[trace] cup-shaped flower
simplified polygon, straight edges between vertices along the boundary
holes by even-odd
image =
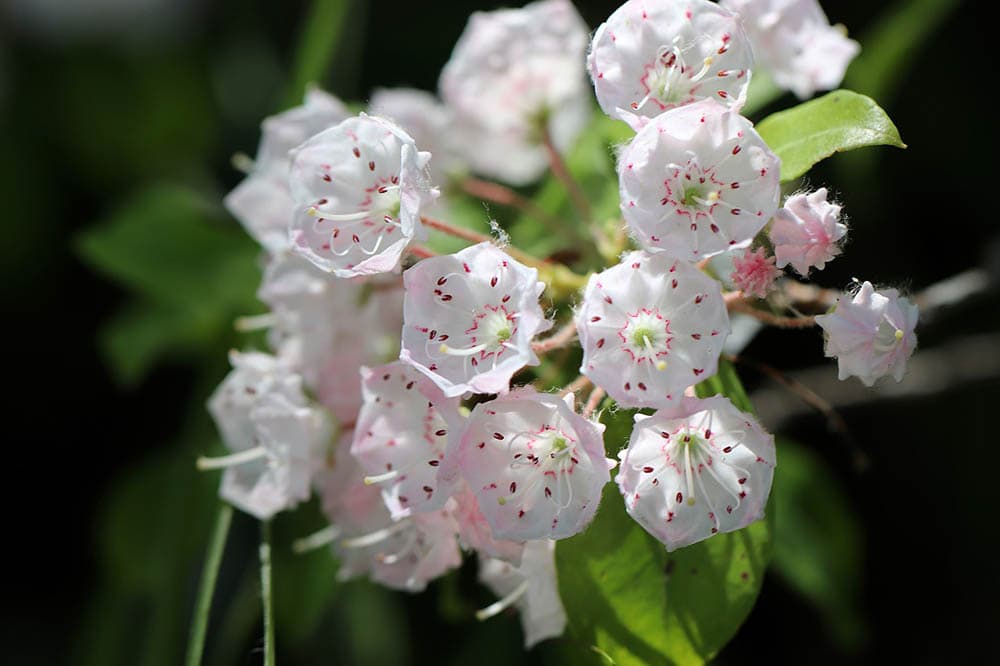
[[[748,248],[742,255],[733,258],[733,271],[730,278],[736,288],[743,291],[746,295],[764,299],[781,273],[775,266],[775,257],[767,254],[764,248],[759,248],[752,250]]]
[[[496,558],[516,565],[520,563],[525,542],[501,539],[495,537],[489,523],[481,510],[476,496],[464,481],[459,481],[457,491],[452,495],[455,505],[453,514],[458,524],[459,540],[463,548],[474,551],[483,557]]]
[[[772,482],[775,463],[774,437],[764,431],[753,416],[740,411],[723,395],[705,399],[685,397],[677,403],[650,416],[636,415],[636,422],[627,448],[620,452],[621,465],[616,481],[624,498],[627,511],[641,526],[663,543],[669,551],[698,542],[715,534],[734,531],[762,518]]]
[[[738,20],[731,12],[708,0],[627,0],[595,32],[588,59],[588,65],[599,104],[607,115],[623,120],[637,130],[649,119],[667,110],[709,97],[738,110],[744,102],[753,60],[749,41]]]
[[[576,319],[583,355],[580,371],[622,405],[630,407],[663,407],[681,396],[684,389],[715,374],[725,338],[730,332],[729,320],[719,284],[686,262],[661,255],[638,251],[626,255],[621,263],[590,277]]]
[[[839,379],[843,380],[855,375],[867,386],[872,386],[876,380],[886,375],[892,375],[897,382],[901,381],[905,373],[907,359],[912,355],[917,343],[915,329],[918,318],[918,307],[894,289],[876,291],[870,282],[865,281],[854,294],[848,293],[840,296],[834,309],[828,314],[816,316],[816,322],[824,331],[826,339],[825,355],[838,358]]]
[[[376,88],[369,99],[369,113],[386,118],[395,123],[411,136],[416,144],[434,156],[428,166],[431,182],[440,185],[446,183],[449,176],[465,168],[465,160],[460,157],[461,143],[455,131],[454,113],[428,92],[410,88]]]
[[[364,402],[358,417],[351,451],[367,474],[366,481],[381,486],[383,499],[395,520],[417,512],[426,512],[441,508],[451,494],[451,486],[438,484],[438,469],[444,459],[450,427],[461,428],[462,422],[458,409],[459,398],[447,398],[435,384],[414,368],[397,361],[383,366],[361,369]]]
[[[842,26],[832,26],[817,0],[721,0],[720,4],[739,15],[750,39],[760,67],[768,72],[779,87],[794,92],[801,100],[810,97],[818,90],[829,90],[839,86],[850,63],[860,50],[858,43],[848,38]]]
[[[441,474],[447,479],[456,469],[478,498],[479,506],[496,538],[514,540],[570,537],[580,531],[593,519],[614,461],[605,458],[602,435],[604,427],[575,413],[572,407],[573,395],[564,399],[526,387],[474,407],[460,440],[448,454]]]
[[[271,314],[261,318],[270,328],[269,341],[285,362],[301,375],[318,400],[342,423],[354,423],[361,405],[360,368],[365,365],[376,365],[398,355],[400,329],[402,322],[402,290],[400,277],[339,279],[321,270],[305,259],[285,250],[270,257],[258,297],[272,308]]]
[[[697,261],[725,251],[746,246],[777,210],[780,196],[780,160],[767,146],[748,120],[712,100],[704,100],[662,113],[646,125],[619,156],[618,168],[621,210],[631,232],[643,247],[652,252],[664,252],[689,261]]]
[[[587,94],[584,67],[588,30],[570,0],[542,0],[520,8],[473,13],[442,72],[439,86],[442,98],[455,115],[464,156],[474,170],[513,185],[528,184],[541,176],[548,162],[543,140],[547,133],[558,150],[567,149],[585,125],[592,107]]]
[[[293,151],[290,181],[295,207],[291,228],[292,248],[319,267],[339,277],[350,277],[395,271],[409,242],[421,238],[420,211],[437,197],[437,191],[431,187],[426,171],[430,153],[419,151],[409,135],[390,121],[361,113],[313,137]]]
[[[495,393],[507,391],[512,375],[526,365],[537,365],[538,359],[531,347],[532,338],[551,327],[538,302],[545,283],[537,281],[537,269],[524,266],[490,243],[484,242],[452,254],[425,259],[404,272],[404,321],[400,359],[414,366],[433,380],[447,396],[458,396],[464,393]]]
[[[231,454],[220,458],[199,459],[200,469],[225,469],[219,495],[238,508],[263,520],[308,498],[310,494],[310,483],[324,446],[330,435],[330,425],[323,411],[309,405],[301,387],[301,377],[290,372],[274,357],[264,354],[231,352],[233,369],[209,400],[208,407]]]
[[[479,580],[502,599],[477,613],[479,619],[484,620],[514,606],[520,610],[525,649],[529,649],[540,641],[561,636],[566,626],[566,614],[559,595],[555,559],[555,542],[551,540],[537,540],[526,543],[520,566],[503,560],[484,557],[480,558]]]
[[[250,235],[270,252],[277,252],[289,246],[289,229],[294,207],[288,183],[289,151],[310,137],[342,121],[351,114],[337,98],[318,89],[311,89],[306,94],[304,104],[266,119],[262,122],[262,134],[255,161],[247,176],[225,199],[225,206],[241,223]]]
[[[779,268],[790,264],[797,272],[804,276],[814,267],[820,270],[841,252],[840,244],[847,232],[847,226],[840,221],[841,206],[828,201],[826,188],[821,188],[813,192],[796,194],[787,198],[783,207],[777,211],[769,233]]]

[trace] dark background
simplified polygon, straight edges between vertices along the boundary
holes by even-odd
[[[6,663],[146,663],[127,647],[100,653],[104,589],[120,572],[108,569],[99,543],[107,539],[109,489],[144,462],[162,455],[191,427],[184,415],[225,374],[225,360],[171,355],[135,386],[113,381],[94,343],[99,328],[128,298],[123,290],[84,265],[73,247],[76,235],[108,214],[141,185],[164,178],[215,184],[220,194],[239,181],[229,155],[256,147],[259,120],[281,104],[306,3],[254,1],[37,2],[18,0],[0,9],[0,196],[4,231],[0,257],[7,350],[6,442],[4,505],[3,643]],[[840,480],[863,528],[863,643],[847,652],[830,634],[822,616],[778,578],[770,577],[750,618],[719,658],[724,663],[962,663],[990,655],[997,620],[995,522],[997,460],[991,416],[1000,396],[1000,377],[990,371],[1000,347],[970,360],[964,339],[997,334],[999,299],[995,288],[944,310],[918,330],[924,354],[937,351],[942,367],[988,366],[973,379],[944,380],[932,367],[908,396],[873,393],[871,401],[841,410],[855,439],[872,464],[858,473],[843,441],[809,411],[783,421],[781,430],[821,456]],[[837,156],[810,174],[811,184],[836,190],[852,220],[850,246],[818,279],[827,286],[844,286],[853,276],[916,290],[971,267],[983,266],[997,276],[994,105],[985,98],[994,84],[985,3],[960,2],[889,77],[878,97],[900,129],[908,151],[880,150],[866,161]],[[357,2],[324,87],[346,100],[363,100],[374,86],[410,85],[431,90],[471,10],[493,8],[498,2]],[[413,663],[447,663],[460,657],[452,636],[483,631],[436,620],[434,592],[401,602],[400,625],[400,659]],[[756,339],[746,354],[791,372],[824,363],[815,332],[768,332]],[[826,0],[827,13],[862,41],[890,7],[874,2]],[[521,658],[516,620],[494,624],[517,648],[500,654],[462,648],[474,664]],[[189,610],[199,569],[188,566],[175,580],[184,614]],[[617,6],[616,2],[576,2],[588,23],[595,27]],[[365,663],[330,637],[322,638],[328,663]],[[253,526],[239,517],[230,549],[252,552]],[[163,618],[137,604],[119,616],[136,629]],[[208,519],[191,517],[190,548],[199,551],[207,540]],[[238,663],[260,663],[251,638],[234,656]],[[239,575],[223,573],[222,600],[236,596]],[[158,513],[137,505],[135,519],[155,526]],[[316,663],[307,651],[296,651],[286,662]],[[748,388],[762,383],[754,371],[745,371]],[[549,653],[537,650],[522,659],[541,662]],[[177,640],[185,640],[186,617],[179,617]],[[175,487],[165,502],[186,494]]]

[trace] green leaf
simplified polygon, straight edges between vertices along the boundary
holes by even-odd
[[[574,663],[607,664],[609,659],[619,666],[654,664],[700,665],[708,661],[732,638],[752,608],[759,593],[771,550],[772,516],[737,532],[722,534],[671,553],[628,516],[616,486],[608,484],[596,520],[584,533],[558,543],[557,556],[561,597],[568,611]],[[634,409],[605,413],[607,423],[606,442],[612,445],[623,444],[631,427]],[[714,387],[727,393],[737,405],[749,405],[733,369],[724,366]]]
[[[883,110],[871,98],[846,90],[838,90],[816,99],[808,101],[790,109],[770,115],[757,125],[757,130],[771,148],[782,159],[781,182],[788,182],[802,176],[816,163],[836,153],[868,146],[885,145],[905,148],[897,129]]]
[[[825,465],[810,451],[793,442],[782,440],[778,442],[778,467],[774,482],[775,505],[780,518],[776,527],[772,568],[793,588],[820,609],[833,636],[845,649],[857,648],[864,637],[864,627],[859,607],[863,552],[861,527],[841,486]]]
[[[253,293],[261,277],[257,261],[259,250],[225,213],[197,193],[179,186],[161,185],[142,190],[103,222],[80,234],[77,244],[79,252],[90,265],[134,291],[138,298],[109,322],[99,336],[100,345],[119,382],[134,385],[158,359],[174,351],[188,352],[211,348],[213,343],[231,335],[233,317],[261,309]]]
[[[310,84],[323,82],[327,71],[331,64],[351,1],[347,0],[314,0],[310,11],[304,21],[296,52],[293,79],[287,101],[287,106],[295,106],[301,103],[306,87]]]

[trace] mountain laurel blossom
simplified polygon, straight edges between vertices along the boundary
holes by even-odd
[[[438,192],[431,185],[426,172],[431,153],[419,151],[411,137],[395,124],[381,118],[361,114],[314,136],[293,151],[290,180],[295,209],[291,225],[292,248],[320,268],[342,278],[396,271],[403,253],[412,241],[422,239],[420,211],[436,199]]]
[[[225,468],[220,489],[220,497],[263,521],[309,498],[311,478],[323,444],[330,434],[330,426],[322,411],[310,406],[302,390],[301,377],[292,373],[274,357],[266,354],[232,352],[230,358],[234,368],[209,399],[208,407],[231,454],[220,458],[198,460],[200,469]]]
[[[593,519],[614,461],[605,458],[602,437],[604,426],[576,414],[572,406],[572,393],[564,399],[526,387],[476,406],[472,411],[461,439],[448,455],[442,476],[460,474],[478,498],[480,509],[497,538],[515,540],[566,538],[581,531]]]
[[[495,393],[507,391],[513,374],[527,365],[537,365],[539,361],[531,346],[532,337],[551,327],[538,302],[545,283],[538,282],[538,270],[524,266],[490,243],[484,242],[452,254],[426,259],[404,272],[404,321],[400,359],[412,365],[432,379],[447,396],[459,396],[465,393]]]
[[[731,328],[719,283],[687,263],[661,254],[650,254],[640,251],[625,255],[621,263],[590,277],[576,319],[583,355],[580,371],[622,405],[630,407],[662,407],[681,396],[684,389],[715,374],[723,343]]]
[[[551,540],[535,540],[527,543],[519,566],[506,561],[484,557],[480,558],[479,580],[502,599],[477,613],[478,619],[487,619],[513,606],[520,610],[525,649],[529,649],[542,640],[561,636],[566,626],[566,613],[559,595],[555,559],[555,542]]]
[[[860,52],[859,43],[847,38],[843,26],[831,26],[817,0],[721,0],[720,5],[738,14],[749,36],[762,69],[766,69],[779,87],[791,91],[802,100],[810,97],[818,90],[829,90],[839,86],[850,63]]]
[[[225,206],[255,240],[270,252],[277,252],[289,246],[288,229],[294,207],[288,182],[289,152],[310,137],[348,118],[351,114],[339,99],[318,89],[311,89],[306,94],[304,104],[266,119],[262,122],[262,134],[255,161],[246,177],[225,199]]]
[[[841,206],[828,201],[826,187],[813,192],[796,194],[787,198],[782,208],[777,211],[769,233],[779,268],[790,265],[801,275],[806,276],[811,268],[822,269],[841,252],[840,244],[847,232],[847,226],[840,221]]]
[[[752,56],[749,40],[736,17],[729,11],[708,0],[627,0],[595,31],[588,58],[588,66],[599,104],[607,115],[624,121],[637,130],[652,118],[668,110],[709,97],[736,110],[743,105],[750,79]]]
[[[446,398],[439,388],[416,369],[397,361],[380,367],[362,369],[364,402],[358,415],[351,452],[368,475],[366,482],[380,484],[385,502],[394,519],[441,508],[450,496],[450,488],[438,484],[438,468],[443,460],[450,426],[460,427],[457,398]]]
[[[453,110],[465,157],[474,171],[514,185],[525,185],[538,179],[545,171],[549,159],[543,144],[548,134],[557,150],[565,150],[583,129],[590,115],[591,104],[585,93],[587,86],[584,66],[588,29],[570,0],[543,0],[518,8],[474,13],[442,72],[439,86],[443,100]]]
[[[839,379],[843,380],[855,375],[867,386],[872,386],[876,380],[886,375],[892,375],[897,382],[901,381],[905,373],[907,359],[912,355],[917,343],[915,328],[918,317],[918,307],[894,289],[876,291],[870,282],[865,281],[853,296],[849,293],[840,296],[832,312],[816,317],[816,323],[824,330],[826,337],[825,354],[838,359]]]
[[[775,463],[774,437],[763,430],[751,415],[741,412],[724,396],[715,396],[705,399],[685,397],[677,403],[650,416],[638,414],[627,448],[620,453],[621,463],[616,481],[624,498],[628,513],[671,551],[721,533],[734,531],[762,518],[772,482]]]
[[[643,247],[651,252],[664,252],[688,261],[697,261],[731,249],[746,247],[778,209],[780,160],[767,146],[748,120],[712,100],[705,100],[662,113],[643,127],[618,158],[621,212],[631,232]]]

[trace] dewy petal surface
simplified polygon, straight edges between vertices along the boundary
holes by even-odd
[[[580,371],[622,405],[630,407],[664,407],[681,396],[685,388],[713,375],[717,371],[718,358],[731,327],[719,284],[685,261],[639,251],[626,255],[621,263],[590,277],[576,319],[583,355]]]
[[[621,211],[630,231],[642,246],[650,252],[662,252],[693,262],[733,249],[746,247],[777,210],[780,196],[780,160],[767,146],[748,120],[711,100],[706,100],[665,112],[649,122],[620,155],[618,165]]]
[[[628,447],[619,454],[622,462],[616,480],[622,493],[628,513],[671,551],[721,533],[737,530],[763,517],[773,478],[775,451],[773,436],[765,432],[751,415],[741,412],[724,396],[715,396],[707,399],[685,398],[677,404],[647,417],[638,414]]]

